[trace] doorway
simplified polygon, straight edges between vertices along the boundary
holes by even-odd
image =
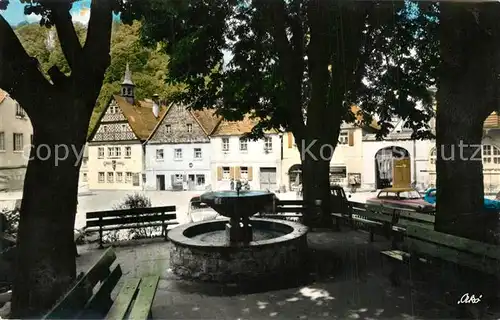
[[[411,184],[410,177],[411,177],[410,154],[405,148],[395,146],[380,149],[375,155],[375,178],[376,188],[380,189],[392,187],[398,187]]]
[[[156,178],[157,190],[165,190],[165,175],[156,175]]]
[[[193,174],[189,174],[188,177],[188,190],[195,190],[195,175]]]

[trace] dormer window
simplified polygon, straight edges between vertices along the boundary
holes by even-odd
[[[25,114],[26,116],[24,109],[19,105],[20,104],[16,102],[16,116],[19,117],[25,117]]]
[[[192,124],[187,124],[187,132],[191,133],[193,131],[193,127]]]

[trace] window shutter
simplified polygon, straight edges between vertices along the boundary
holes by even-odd
[[[217,180],[220,181],[222,180],[223,172],[222,167],[217,167]]]
[[[354,137],[353,133],[354,133],[353,131],[349,131],[348,134],[348,142],[349,146],[354,146]]]
[[[248,167],[248,180],[251,181],[252,181],[253,177],[253,172],[252,167]]]
[[[287,133],[288,139],[288,148],[292,148],[293,146],[293,134],[290,132]]]
[[[235,179],[239,180],[240,178],[241,180],[241,167],[235,167]]]
[[[235,167],[230,167],[230,178],[233,178],[234,180],[235,174]]]

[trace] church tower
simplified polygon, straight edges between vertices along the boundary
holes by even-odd
[[[131,73],[129,68],[129,64],[127,63],[125,72],[124,79],[121,85],[121,96],[125,98],[129,103],[133,105],[134,103],[134,93],[135,85],[132,80]]]

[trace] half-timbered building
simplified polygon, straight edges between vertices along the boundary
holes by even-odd
[[[210,166],[211,156],[210,135],[221,119],[211,110],[192,111],[181,105],[173,105],[168,110],[152,132],[146,144],[146,189],[151,190],[204,190],[211,184],[211,170]]]
[[[131,73],[127,64],[124,80],[122,84],[120,95],[113,95],[108,103],[89,138],[88,147],[88,170],[87,177],[89,190],[103,189],[114,190],[143,190],[144,172],[144,153],[143,144],[147,139],[166,110],[165,106],[160,106],[158,100],[140,101],[136,100],[134,91],[135,87],[131,77]]]

